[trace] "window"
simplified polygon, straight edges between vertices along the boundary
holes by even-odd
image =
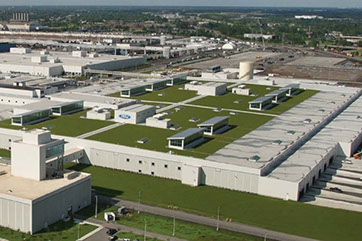
[[[164,168],[168,168],[168,165],[166,164],[165,163]]]
[[[173,140],[172,138],[170,141],[170,145],[173,146],[182,147],[182,140],[176,139]]]
[[[151,166],[155,166],[155,163],[153,162],[152,161]]]
[[[154,172],[152,170],[151,175],[154,175]]]
[[[63,155],[64,153],[64,145],[62,142],[62,144],[47,148],[46,153],[46,158],[48,158],[56,156]]]
[[[181,167],[179,167],[176,169],[180,171],[181,169]]]
[[[130,159],[128,158],[127,157],[126,162],[130,162]]]
[[[142,164],[142,162],[143,161],[139,160],[139,164]]]
[[[142,173],[142,171],[140,170],[137,171],[140,173]]]

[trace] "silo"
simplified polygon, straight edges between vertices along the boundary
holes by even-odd
[[[244,62],[240,62],[239,69],[239,79],[242,80],[249,80],[253,78],[253,70],[254,62],[246,61],[242,61]]]

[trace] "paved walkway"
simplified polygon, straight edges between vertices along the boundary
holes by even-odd
[[[90,136],[98,134],[109,130],[117,127],[123,124],[121,123],[116,123],[93,131],[83,134],[77,137],[77,138],[82,139],[84,139]]]
[[[106,229],[101,229],[101,230],[90,237],[87,238],[86,241],[97,241],[106,240],[108,239],[108,235],[106,233],[107,229],[112,228],[120,231],[121,232],[129,232],[143,236],[145,234],[144,230],[139,229],[119,224],[115,222],[108,222],[103,221],[93,218],[89,218],[85,220],[92,223],[95,223],[101,225],[106,228]],[[155,238],[160,240],[169,241],[186,241],[186,240],[164,235],[151,232],[148,232],[146,228],[146,237]],[[77,216],[77,218],[82,218],[79,216]],[[106,239],[103,238],[106,237]]]
[[[196,96],[186,100],[180,102],[174,103],[168,106],[161,108],[156,111],[158,113],[163,112],[170,109],[177,107],[181,105],[185,105],[186,104],[203,98],[207,96],[201,95],[197,95],[199,96]]]
[[[176,219],[200,224],[217,228],[217,223],[218,223],[216,219],[204,216],[188,213],[182,211],[174,210],[152,206],[130,201],[98,195],[99,201],[101,203],[108,204],[116,206],[125,206],[129,208],[152,214],[171,218],[176,217]],[[219,221],[219,228],[227,230],[247,234],[264,238],[266,234],[268,239],[287,241],[311,241],[314,239],[310,239],[297,236],[274,231],[269,230],[262,228],[247,225],[233,222]]]

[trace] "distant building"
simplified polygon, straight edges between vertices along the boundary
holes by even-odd
[[[274,35],[257,34],[252,34],[249,33],[245,34],[244,33],[244,38],[255,39],[264,38],[262,39],[269,40],[274,38]]]
[[[321,19],[325,18],[323,16],[313,15],[295,15],[295,19],[304,19],[308,20],[313,19]]]

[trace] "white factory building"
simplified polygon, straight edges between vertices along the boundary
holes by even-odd
[[[17,140],[11,142],[11,166],[5,165],[0,165],[0,211],[0,225],[14,230],[18,230],[25,233],[34,233],[39,231],[58,221],[70,216],[79,210],[91,204],[91,178],[90,174],[82,173],[73,171],[63,170],[62,165],[58,165],[50,166],[56,163],[63,163],[67,155],[64,151],[64,140],[52,138],[49,131],[38,130],[34,130],[29,132],[19,132],[20,136]]]
[[[120,56],[92,53],[88,53],[84,51],[73,51],[72,53],[64,52],[50,52],[46,50],[42,51],[32,51],[31,49],[23,48],[11,48],[9,53],[0,53],[0,71],[3,73],[23,73],[38,76],[60,76],[64,74],[71,76],[80,76],[84,74],[84,70],[88,68],[98,70],[115,70],[144,64],[145,60],[143,57],[136,57]]]

